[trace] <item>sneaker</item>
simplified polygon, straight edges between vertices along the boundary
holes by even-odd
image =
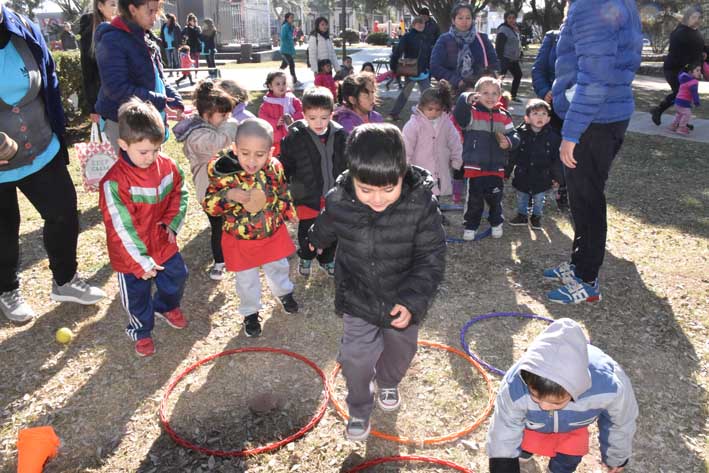
[[[519,456],[519,462],[523,464],[528,462],[532,460],[533,456],[534,456],[533,453],[526,451],[523,450]]]
[[[256,313],[249,315],[245,317],[243,322],[245,335],[248,337],[256,337],[260,336],[262,332],[261,321],[262,320],[257,311]]]
[[[661,122],[661,116],[662,112],[657,108],[653,108],[651,111],[651,117],[652,121],[656,126],[660,126]]]
[[[293,293],[290,293],[283,296],[279,297],[279,299],[284,309],[288,313],[297,313],[299,308],[297,303],[293,297]]]
[[[601,293],[598,278],[592,284],[585,282],[574,275],[573,279],[563,286],[547,293],[547,297],[550,301],[562,304],[577,304],[583,302],[596,302],[601,300]]]
[[[511,101],[515,103],[522,103],[522,100],[515,96],[516,97],[512,97]]]
[[[463,240],[468,241],[472,241],[475,239],[476,231],[477,230],[465,229],[464,228],[463,236]]]
[[[492,228],[491,236],[494,238],[501,238],[503,235],[503,224],[499,224],[499,225],[490,227]]]
[[[148,337],[149,338],[144,338],[136,341],[135,346],[135,351],[138,356],[145,357],[153,355],[155,353],[155,349],[154,344],[152,338]]]
[[[398,388],[379,388],[378,394],[376,398],[378,406],[384,411],[388,412],[396,410],[400,406],[401,402],[399,395]]]
[[[525,226],[528,224],[528,220],[529,220],[527,215],[521,214],[518,213],[513,219],[509,221],[509,224],[513,226]]]
[[[390,115],[385,119],[389,122],[391,122],[395,123],[400,121],[400,117],[397,115]]]
[[[298,268],[299,274],[300,274],[306,278],[310,276],[311,272],[311,270],[312,260],[300,259]]]
[[[348,421],[345,433],[346,438],[351,441],[363,441],[367,439],[369,435],[371,428],[370,422],[367,420],[354,417],[351,417]]]
[[[532,215],[530,220],[532,229],[537,230],[542,230],[542,226],[541,221],[542,217],[540,216]]]
[[[209,272],[209,278],[216,281],[220,281],[223,279],[225,270],[225,263],[214,263]]]
[[[564,284],[568,283],[574,276],[575,265],[565,262],[556,267],[544,269],[543,274],[544,278],[548,280],[560,281]]]
[[[677,130],[678,126],[678,124],[673,123],[669,125],[668,130],[673,132]]]
[[[17,289],[0,293],[0,308],[5,316],[7,318],[15,324],[25,324],[34,319],[36,315],[32,308],[26,302],[23,298],[18,287]]]
[[[106,297],[106,293],[101,289],[97,287],[91,286],[84,280],[80,278],[76,273],[71,280],[63,285],[58,285],[53,279],[52,284],[51,299],[58,302],[73,302],[85,305],[91,305],[96,303]]]
[[[320,263],[320,267],[327,272],[328,276],[333,277],[335,276],[335,261],[328,263]]]
[[[694,130],[694,125],[692,124],[687,124],[686,126],[690,131]]]
[[[188,322],[184,316],[184,315],[179,307],[171,310],[163,313],[157,312],[153,313],[157,316],[163,319],[172,327],[176,329],[183,329],[188,326]]]
[[[686,127],[678,127],[674,132],[676,133],[684,136],[688,136],[690,134],[690,130]]]
[[[568,193],[566,189],[564,187],[563,191],[561,188],[558,192],[556,200],[557,206],[560,211],[567,211],[569,208],[568,197]]]

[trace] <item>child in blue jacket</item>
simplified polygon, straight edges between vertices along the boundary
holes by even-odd
[[[492,228],[492,238],[499,238],[503,235],[502,224],[504,220],[501,206],[504,184],[503,180],[509,152],[519,146],[519,138],[509,113],[498,105],[502,93],[500,80],[490,77],[483,77],[475,84],[475,92],[462,93],[455,106],[454,115],[463,133],[463,167],[468,189],[465,210],[463,240],[474,240],[486,202],[490,209],[488,219]]]
[[[564,318],[554,322],[534,340],[520,360],[507,372],[500,386],[488,435],[487,452],[489,457],[490,473],[520,473],[520,464],[529,461],[534,454],[550,457],[549,471],[553,473],[573,473],[589,449],[589,426],[597,421],[602,460],[609,473],[620,473],[630,460],[638,410],[631,382],[617,362],[596,347],[589,344],[581,327],[571,319]]]

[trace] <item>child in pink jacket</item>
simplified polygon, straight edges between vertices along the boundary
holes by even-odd
[[[280,149],[281,139],[285,137],[288,133],[288,127],[296,121],[304,118],[302,106],[301,102],[292,92],[288,91],[287,80],[285,73],[282,70],[268,73],[265,84],[268,88],[268,92],[263,98],[263,102],[258,113],[258,117],[265,120],[270,123],[274,131],[273,142],[274,151],[272,156],[277,157],[280,155]]]
[[[419,103],[413,110],[411,117],[403,128],[403,134],[407,158],[407,162],[424,168],[431,172],[435,182],[432,192],[436,196],[452,194],[451,175],[451,167],[458,170],[463,166],[462,153],[462,145],[459,132],[455,128],[449,113],[452,106],[452,94],[450,86],[445,80],[441,80],[436,87],[429,88],[422,93]]]
[[[690,129],[688,125],[692,115],[691,110],[692,105],[696,106],[700,105],[698,90],[698,80],[701,79],[701,64],[692,64],[684,67],[684,71],[680,73],[678,78],[679,84],[679,90],[675,99],[675,107],[676,113],[674,121],[670,126],[670,130],[682,135],[689,135]]]

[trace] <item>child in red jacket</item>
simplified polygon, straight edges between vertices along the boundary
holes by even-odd
[[[155,350],[151,335],[156,314],[174,328],[183,330],[188,324],[179,307],[188,273],[176,242],[176,236],[184,221],[188,194],[183,174],[174,161],[160,152],[165,133],[162,117],[152,104],[133,98],[121,106],[118,112],[120,153],[118,160],[101,181],[99,203],[106,229],[109,259],[113,268],[117,273],[122,304],[130,316],[126,332],[135,343],[135,351],[140,356],[151,356]],[[152,295],[153,280],[158,290]]]
[[[185,69],[191,69],[197,67],[193,61],[190,55],[190,47],[187,45],[183,45],[179,50],[180,68]],[[192,77],[191,72],[187,71],[182,71],[182,77],[176,80],[176,85],[179,86],[180,82],[187,78],[188,78],[191,85],[195,85]]]
[[[328,59],[318,60],[318,74],[315,76],[314,85],[324,87],[330,90],[335,98],[338,96],[337,92],[337,85],[333,77],[332,72],[332,62]]]
[[[304,118],[301,101],[291,92],[288,91],[286,75],[281,70],[268,73],[265,85],[267,86],[268,92],[263,98],[263,102],[259,110],[258,117],[265,120],[270,123],[274,131],[273,142],[274,149],[273,156],[280,156],[280,140],[288,134],[288,126],[295,121]]]

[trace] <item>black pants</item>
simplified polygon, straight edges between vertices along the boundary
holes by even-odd
[[[282,57],[282,62],[279,69],[284,69],[289,66],[290,73],[294,82],[298,81],[297,80],[295,70],[295,64],[293,56],[288,54],[281,53]]]
[[[208,217],[211,229],[211,247],[213,258],[215,263],[224,263],[224,258],[221,243],[223,223],[223,217],[219,216],[216,217],[208,215]]]
[[[206,60],[207,62],[207,66],[210,68],[216,68],[215,56],[215,52],[216,51],[212,50],[207,54]],[[209,75],[213,78],[217,76],[217,75],[216,71],[209,71]]]
[[[19,288],[18,274],[20,261],[19,235],[20,223],[20,213],[16,189],[20,190],[32,204],[44,220],[43,239],[54,280],[60,285],[70,281],[76,272],[77,266],[76,256],[79,227],[76,192],[63,157],[59,153],[50,163],[40,170],[18,181],[0,184],[0,293]]]
[[[662,101],[658,106],[658,109],[661,114],[670,107],[674,105],[674,102],[679,89],[679,83],[678,76],[681,71],[679,70],[671,70],[663,69],[664,75],[667,82],[670,86],[672,91]]]
[[[323,264],[325,264],[333,262],[335,257],[336,243],[333,243],[329,248],[324,248],[321,254],[317,256],[317,252],[310,250],[309,246],[308,231],[316,219],[309,219],[305,220],[300,220],[298,228],[298,235],[299,249],[298,254],[301,259],[307,260],[311,260],[317,257],[318,261]]]
[[[513,98],[517,98],[517,93],[520,85],[522,76],[522,72],[521,67],[519,61],[511,61],[504,58],[501,62],[502,66],[501,71],[501,75],[505,75],[507,71],[512,72],[513,80],[510,92]]]
[[[502,178],[498,176],[481,176],[483,177],[469,178],[467,180],[468,193],[464,218],[464,223],[465,229],[472,230],[477,230],[479,226],[484,209],[485,202],[490,208],[488,219],[491,226],[496,226],[500,224],[504,221],[501,204],[503,196],[504,183]]]
[[[620,149],[628,126],[628,121],[606,124],[591,124],[583,134],[574,151],[574,157],[578,163],[575,168],[565,168],[565,176],[575,233],[572,248],[572,262],[575,266],[575,274],[588,283],[596,279],[604,258],[607,228],[605,186],[613,160]]]

